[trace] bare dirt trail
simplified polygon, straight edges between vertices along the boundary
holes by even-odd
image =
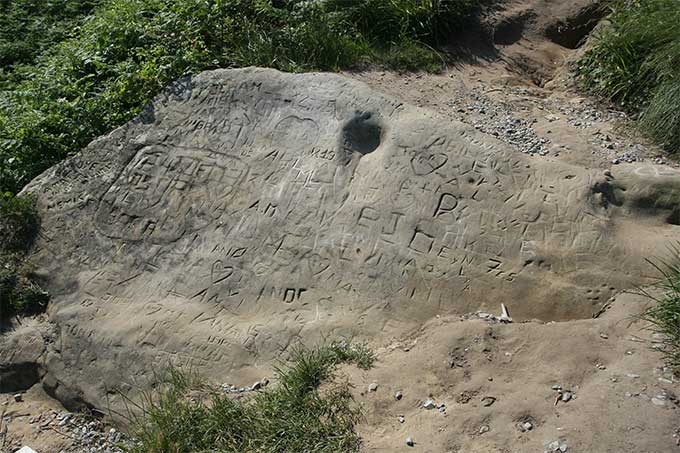
[[[533,323],[503,324],[477,316],[441,318],[429,323],[414,336],[396,339],[380,349],[378,365],[369,372],[347,371],[356,387],[357,397],[366,409],[366,424],[361,428],[366,451],[377,452],[408,451],[433,452],[525,452],[566,451],[599,453],[627,451],[653,453],[680,451],[680,425],[678,418],[680,384],[662,364],[658,353],[652,349],[654,337],[631,317],[640,312],[648,300],[628,294],[617,297],[608,312],[598,319],[552,323]],[[367,391],[371,383],[379,384],[376,392]],[[409,436],[416,443],[412,448],[405,444]]]
[[[418,332],[380,344],[378,367],[368,372],[347,371],[368,414],[362,433],[367,451],[478,452],[518,452],[571,451],[599,453],[624,451],[654,453],[680,451],[680,383],[664,365],[654,343],[655,337],[637,317],[651,301],[635,294],[620,294],[612,299],[610,308],[597,319],[562,322],[507,324],[487,320],[488,313],[437,319]],[[383,71],[356,72],[347,74],[397,98],[469,124],[506,142],[507,146],[538,159],[602,170],[615,176],[639,162],[647,163],[650,173],[667,171],[678,166],[637,132],[628,116],[584,95],[576,90],[572,67],[583,50],[553,43],[544,32],[577,16],[589,2],[571,2],[571,13],[566,2],[513,2],[494,19],[504,33],[496,47],[496,59],[453,67],[440,74],[399,74]],[[654,223],[630,223],[626,235],[652,257],[661,251],[664,244],[678,239],[674,235],[644,240]],[[379,384],[375,392],[367,390],[371,383]],[[579,41],[572,36],[571,45]]]

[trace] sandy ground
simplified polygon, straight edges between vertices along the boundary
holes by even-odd
[[[503,324],[473,317],[440,318],[432,321],[411,337],[397,339],[379,350],[379,362],[373,370],[362,372],[346,368],[367,414],[367,421],[361,430],[365,443],[365,451],[381,452],[402,451],[442,452],[543,452],[552,441],[567,446],[568,451],[589,452],[680,452],[680,384],[662,364],[660,355],[653,347],[653,334],[634,318],[649,301],[638,296],[624,294],[617,298],[606,313],[596,319],[554,323],[534,322]],[[429,410],[422,406],[430,398],[437,407]],[[367,391],[371,382],[379,385],[375,392]],[[412,448],[405,444],[408,436],[416,442]],[[520,429],[524,422],[531,423],[531,429]],[[401,401],[395,398],[396,391],[402,393]],[[552,387],[560,385],[561,393]],[[436,408],[443,403],[446,409]]]

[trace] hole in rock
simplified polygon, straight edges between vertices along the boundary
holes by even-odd
[[[41,373],[39,365],[35,363],[18,363],[0,367],[0,393],[14,392],[27,390],[35,384],[40,381]]]
[[[513,44],[521,39],[523,35],[527,22],[533,18],[533,14],[524,14],[518,15],[511,17],[505,19],[496,25],[493,36],[494,44],[501,45],[509,45]]]
[[[556,44],[569,49],[575,49],[581,46],[585,42],[586,38],[599,22],[606,14],[606,10],[600,3],[595,3],[582,9],[575,14],[565,20],[554,23],[548,27],[545,32],[546,37]]]
[[[381,142],[382,127],[369,111],[357,115],[347,122],[342,129],[342,141],[344,148],[352,152],[358,152],[364,155],[371,153],[378,148]]]

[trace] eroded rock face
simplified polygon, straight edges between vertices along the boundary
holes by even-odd
[[[136,120],[91,144],[80,154],[48,171],[26,188],[38,196],[44,232],[32,259],[50,280],[51,303],[49,315],[59,333],[44,356],[50,389],[103,407],[107,390],[127,382],[139,382],[170,361],[186,363],[213,377],[278,356],[297,340],[313,341],[323,336],[368,335],[411,327],[440,313],[461,313],[484,307],[494,310],[504,301],[515,319],[531,317],[550,319],[590,317],[616,288],[630,285],[630,263],[639,257],[617,239],[614,210],[625,210],[599,172],[535,160],[505,148],[501,143],[462,124],[451,123],[371,91],[367,86],[330,74],[289,75],[266,69],[210,71],[174,84]]]

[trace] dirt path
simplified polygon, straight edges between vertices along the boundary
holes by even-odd
[[[654,346],[654,337],[636,317],[650,301],[625,293],[614,300],[610,310],[598,319],[552,323],[503,324],[485,319],[486,314],[455,318],[441,318],[427,324],[420,332],[382,344],[377,368],[369,372],[347,371],[368,414],[362,432],[368,452],[412,451],[433,452],[509,452],[573,451],[597,453],[627,451],[654,453],[680,451],[679,383],[664,366]],[[639,161],[676,166],[636,131],[629,117],[576,92],[570,67],[581,51],[560,47],[533,33],[505,47],[499,45],[499,61],[454,67],[441,74],[397,74],[380,70],[347,74],[397,98],[469,124],[504,141],[512,149],[542,159],[616,172],[618,168]],[[378,391],[368,392],[370,383],[378,383]],[[406,444],[409,437],[416,443],[411,447]],[[522,14],[515,4],[513,15]],[[543,77],[537,85],[534,75]],[[425,408],[431,400],[435,408]]]
[[[597,453],[627,451],[655,453],[680,451],[680,423],[678,419],[680,384],[662,364],[658,352],[654,350],[654,336],[631,317],[640,312],[648,301],[638,296],[624,295],[617,298],[608,312],[598,319],[553,323],[503,324],[486,318],[487,314],[433,320],[412,337],[396,339],[380,349],[377,368],[367,372],[348,371],[357,390],[357,398],[366,407],[367,423],[361,428],[367,452],[413,451],[434,452],[540,452],[562,447],[568,451]],[[371,382],[379,385],[375,392],[367,391]],[[416,442],[413,448],[405,444],[410,436]],[[427,410],[428,399],[435,407]],[[394,398],[401,391],[401,399]]]

